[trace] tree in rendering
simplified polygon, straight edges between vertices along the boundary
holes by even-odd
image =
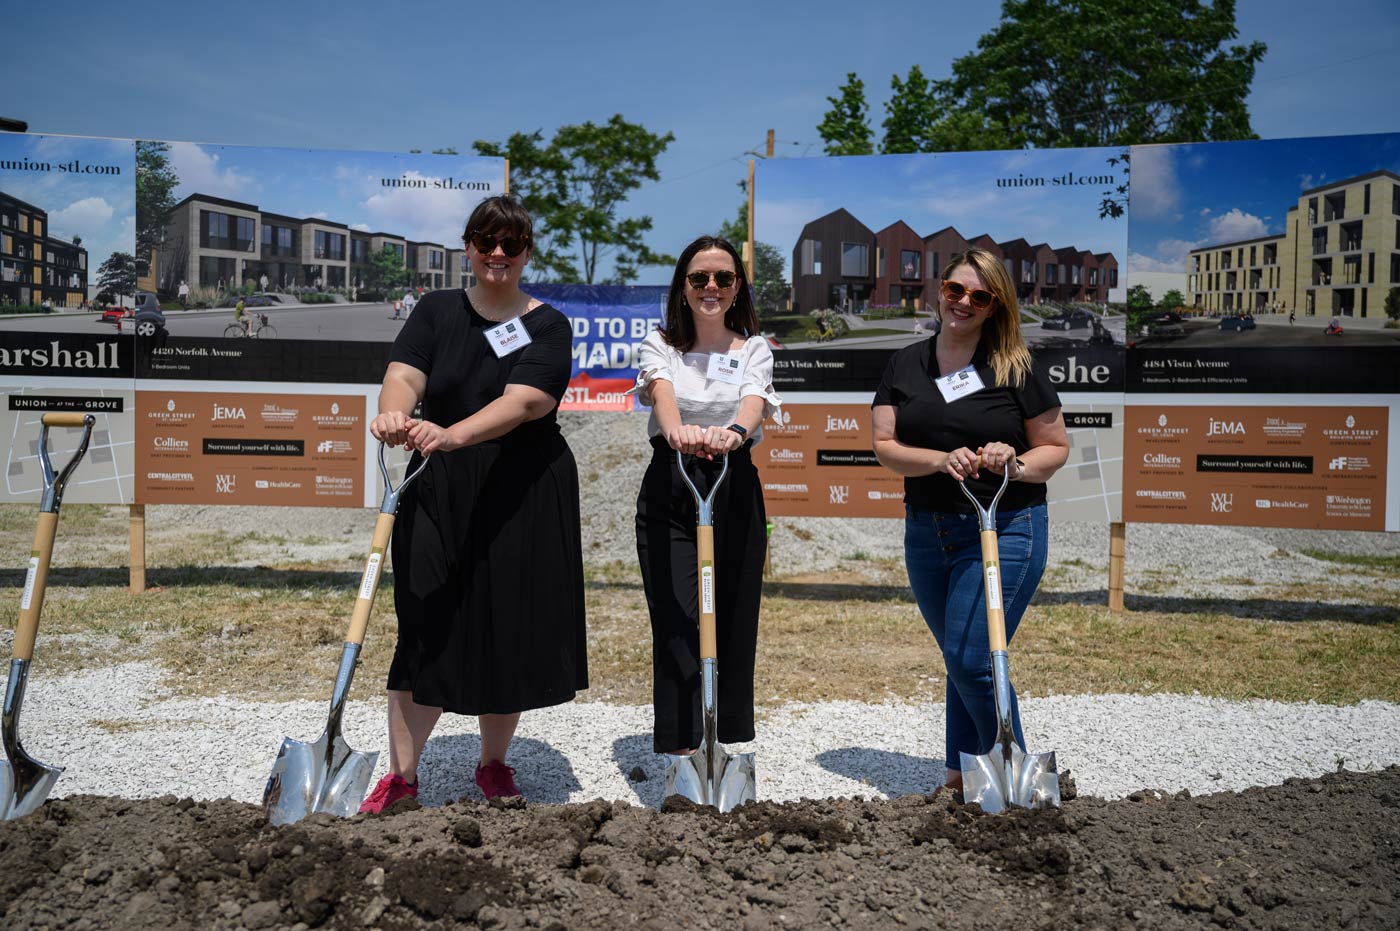
[[[1159,306],[1167,310],[1173,310],[1185,306],[1186,300],[1182,293],[1176,289],[1171,289],[1166,292],[1162,298]]]
[[[913,69],[904,81],[894,78],[894,92],[907,98],[887,104],[885,151],[964,151],[990,149],[1109,146],[1155,143],[1255,139],[1245,102],[1258,64],[1267,50],[1263,43],[1231,44],[1238,36],[1234,0],[1004,0],[1000,24],[979,39],[976,51],[953,61],[951,77],[924,85]],[[860,137],[822,134],[830,151]]]
[[[393,289],[405,287],[409,282],[410,274],[398,252],[391,248],[385,248],[372,254],[365,272],[365,287],[372,291],[387,292]]]
[[[162,142],[137,141],[136,146],[135,167],[136,255],[148,260],[161,241],[171,211],[177,202],[174,193],[180,181],[169,161],[170,145]]]
[[[537,277],[550,277],[560,281],[599,282],[602,261],[611,256],[615,270],[605,283],[623,284],[636,279],[640,266],[672,263],[674,258],[651,250],[643,239],[653,224],[650,216],[626,216],[622,211],[629,195],[647,181],[660,181],[656,160],[675,138],[670,132],[658,136],[616,114],[605,124],[586,123],[560,127],[546,145],[541,131],[513,134],[503,143],[480,140],[472,143],[478,154],[510,159],[512,187],[535,219],[536,231],[532,263]]]
[[[136,263],[133,255],[123,252],[114,252],[98,267],[97,286],[100,290],[109,291],[116,295],[133,296],[136,289]]]
[[[1388,292],[1384,304],[1384,311],[1389,320],[1395,322],[1400,322],[1400,287],[1392,287]]]

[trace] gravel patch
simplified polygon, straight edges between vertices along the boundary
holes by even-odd
[[[1144,788],[1201,793],[1277,784],[1290,776],[1309,777],[1339,769],[1372,770],[1400,762],[1400,705],[1370,700],[1348,707],[1263,701],[1236,702],[1183,695],[1030,697],[1021,708],[1031,749],[1058,751],[1060,771],[1071,770],[1082,794],[1114,799]],[[321,702],[252,703],[231,698],[175,699],[161,687],[162,672],[153,664],[131,663],[61,678],[31,677],[20,730],[27,750],[41,761],[66,768],[54,795],[99,794],[138,798],[167,794],[257,802],[283,736],[313,741],[325,727],[326,705]],[[942,782],[942,704],[830,702],[769,708],[757,740],[730,749],[756,753],[761,798],[784,801],[839,796],[889,797],[931,791]],[[663,790],[664,760],[651,752],[650,708],[581,701],[525,714],[509,760],[528,799],[559,804],[600,798],[656,806]],[[426,748],[420,773],[423,804],[436,807],[476,792],[471,775],[480,747],[475,718],[447,715]],[[347,708],[343,730],[352,748],[386,751],[384,696],[364,685]],[[387,752],[381,752],[376,777],[387,769]],[[643,782],[628,777],[637,766],[647,775]]]

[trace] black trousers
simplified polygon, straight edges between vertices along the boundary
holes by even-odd
[[[697,507],[679,472],[675,454],[660,436],[653,440],[654,453],[638,495],[636,525],[638,553],[652,629],[654,688],[654,748],[657,753],[699,746],[703,741],[698,625],[699,621],[696,527]],[[729,455],[729,472],[714,501],[716,639],[718,667],[717,716],[718,740],[728,743],[754,739],[754,670],[766,535],[766,517],[759,478],[750,455],[750,443]],[[702,495],[708,494],[720,472],[720,463],[688,458],[687,472]]]

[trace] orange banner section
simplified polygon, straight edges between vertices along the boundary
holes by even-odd
[[[1194,407],[1144,405],[1126,407],[1124,521],[1384,531],[1388,408],[1382,407]]]
[[[766,511],[771,516],[903,517],[903,479],[879,465],[872,451],[869,405],[814,405],[788,404],[763,423],[764,440],[752,453],[762,481]]]
[[[364,505],[366,402],[362,396],[299,395],[210,392],[137,391],[136,396],[136,502],[155,503],[359,507]]]

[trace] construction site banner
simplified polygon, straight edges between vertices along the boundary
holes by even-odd
[[[1400,477],[1394,446],[1400,415],[1400,165],[1400,134],[1133,147],[1128,262],[1126,520],[1368,530],[1400,530],[1400,509],[1393,491]]]
[[[939,285],[947,262],[971,247],[988,250],[1004,265],[1016,290],[1023,339],[1063,396],[1071,448],[1070,461],[1050,485],[1051,510],[1060,519],[1117,521],[1121,513],[1125,316],[1119,266],[1127,251],[1127,160],[1119,149],[1086,149],[778,160],[759,163],[755,180],[756,297],[762,329],[775,347],[775,386],[787,401],[781,416],[790,420],[767,430],[772,446],[759,458],[770,514],[895,516],[903,514],[902,480],[878,465],[870,451],[868,405],[891,354],[934,334]],[[790,282],[789,288],[770,288],[774,280]],[[831,422],[860,428],[831,430]]]

